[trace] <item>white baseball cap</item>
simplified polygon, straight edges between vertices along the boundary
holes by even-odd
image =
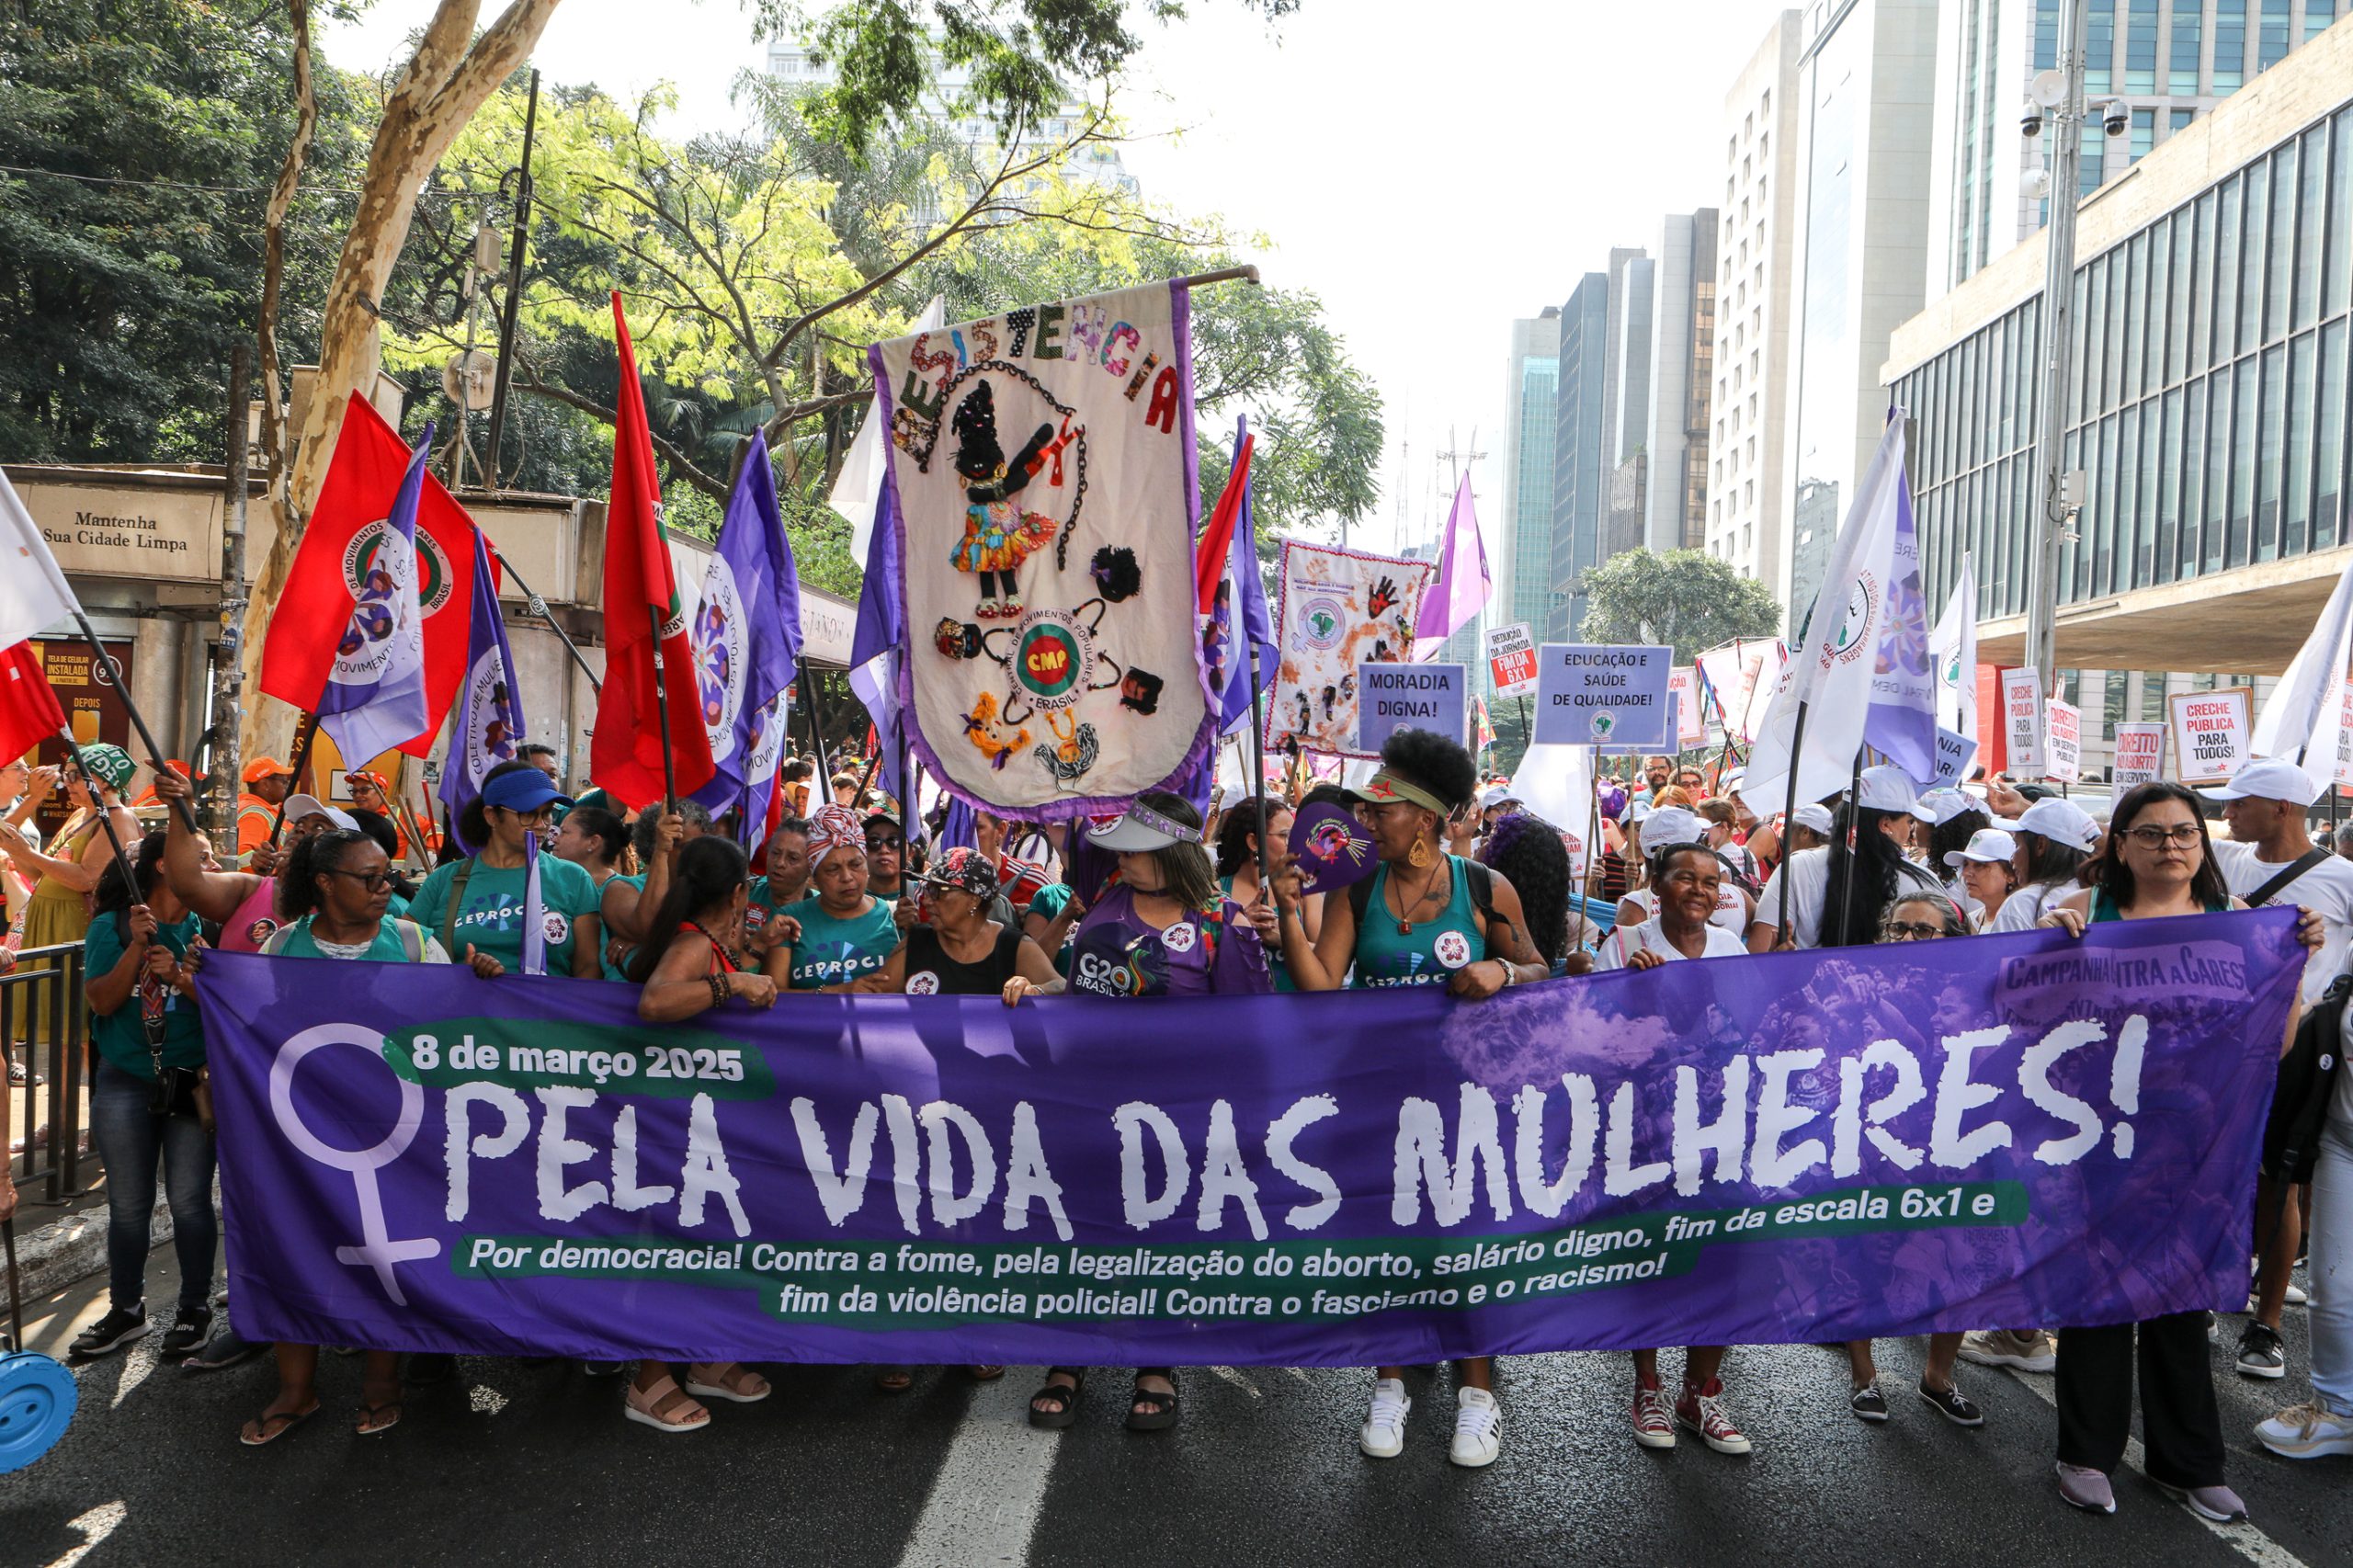
[[[1653,810],[1642,824],[1643,849],[1649,855],[1669,845],[1703,843],[1703,825],[1697,814],[1682,808],[1670,806]]]
[[[1930,822],[1937,820],[1933,810],[1925,806],[1916,796],[1911,779],[1900,767],[1890,765],[1880,765],[1862,770],[1859,804],[1863,809],[1910,814],[1919,820]]]
[[[1807,803],[1798,807],[1791,819],[1795,824],[1808,828],[1827,838],[1835,832],[1835,819],[1829,807],[1817,803]]]
[[[1960,868],[1965,860],[1984,863],[2010,863],[2015,856],[2016,841],[2008,832],[1995,828],[1986,828],[1976,831],[1963,848],[1949,852],[1942,858],[1949,867]]]
[[[311,795],[303,793],[288,796],[283,804],[283,823],[290,827],[309,816],[317,815],[325,816],[338,830],[358,831],[358,825],[355,818],[341,809],[326,804]]]
[[[1508,784],[1497,784],[1485,790],[1479,799],[1482,811],[1492,809],[1507,803],[1521,802],[1522,798]]]
[[[2322,789],[2304,769],[2284,757],[2257,758],[2241,767],[2227,783],[2200,791],[2211,798],[2221,800],[2253,799],[2284,801],[2306,808],[2321,796]]]
[[[1919,806],[1931,813],[1928,819],[1934,825],[1942,826],[1963,813],[1985,811],[1984,802],[1966,791],[1956,788],[1943,787],[1925,791],[1919,798]]]
[[[2017,821],[2019,831],[2033,832],[2051,841],[2089,851],[2097,846],[2102,831],[2101,824],[2081,809],[2063,798],[2050,796],[2033,801]]]

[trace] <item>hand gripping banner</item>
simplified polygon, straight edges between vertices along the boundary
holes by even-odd
[[[1014,816],[1042,821],[1111,809],[1183,772],[1212,741],[1194,614],[1193,520],[1199,512],[1193,430],[1188,290],[1172,282],[1031,307],[876,346],[869,353],[892,436],[883,505],[895,508],[908,652],[900,678],[913,743],[929,768],[966,798]]]
[[[907,1363],[1375,1365],[1467,1355],[1722,1343],[1819,1342],[2009,1324],[2093,1324],[2243,1302],[2248,1276],[2245,1209],[2301,955],[2289,909],[2044,933],[1688,963],[1515,988],[1483,1005],[1417,991],[1143,1002],[802,996],[654,1028],[637,1022],[631,986],[385,964],[213,955],[199,980],[210,1035],[235,1326],[249,1338],[498,1354]]]

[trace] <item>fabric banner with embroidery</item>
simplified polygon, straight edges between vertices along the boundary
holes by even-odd
[[[1358,743],[1357,671],[1360,664],[1410,661],[1422,597],[1431,571],[1431,564],[1286,540],[1283,546],[1277,627],[1282,656],[1268,713],[1267,744],[1271,749],[1295,738],[1305,752],[1365,757]]]
[[[1140,790],[1161,786],[1205,755],[1213,732],[1194,611],[1193,519],[1199,515],[1188,290],[1171,282],[1030,307],[875,346],[869,352],[892,435],[882,505],[892,516],[909,648],[898,681],[913,748],[951,790],[1008,816],[1041,821],[1119,809]]]

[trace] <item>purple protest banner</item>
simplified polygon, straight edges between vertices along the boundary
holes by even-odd
[[[1052,999],[1008,1010],[994,998],[790,996],[774,1007],[647,1028],[621,984],[218,954],[203,969],[236,1328],[250,1338],[499,1354],[908,1363],[1377,1365],[1473,1354],[1849,1339],[2006,1323],[2098,1324],[2245,1301],[2246,1206],[2280,1040],[2302,965],[2290,910],[2269,910],[2055,933],[1770,955],[1529,985],[1475,1006],[1427,990],[1142,1003]]]

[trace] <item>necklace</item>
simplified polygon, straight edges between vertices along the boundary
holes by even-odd
[[[1391,886],[1401,907],[1397,913],[1397,929],[1400,936],[1410,936],[1414,929],[1411,916],[1426,903],[1430,902],[1439,888],[1450,881],[1450,870],[1441,859],[1437,869],[1426,881],[1423,891],[1408,903],[1395,880],[1392,878]]]

